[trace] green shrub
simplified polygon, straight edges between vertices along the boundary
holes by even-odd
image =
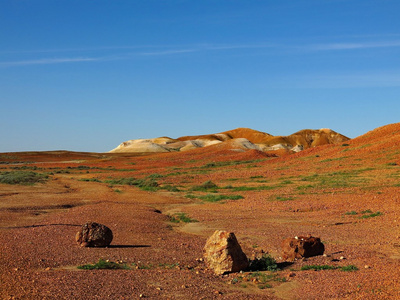
[[[194,191],[208,191],[218,189],[218,186],[216,184],[209,180],[200,185],[192,187],[191,190]]]
[[[0,173],[0,183],[9,184],[34,185],[32,184],[44,182],[48,179],[48,175],[44,174],[37,173],[32,171],[13,171],[9,172],[4,172]]]
[[[270,255],[264,254],[261,258],[257,258],[249,262],[249,270],[252,271],[274,271],[278,270],[278,266],[274,258],[273,259]]]

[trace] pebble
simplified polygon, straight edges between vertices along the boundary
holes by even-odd
[[[338,259],[342,260],[347,259],[343,256],[342,256]]]
[[[365,265],[364,268],[367,269],[372,268],[368,265]]]

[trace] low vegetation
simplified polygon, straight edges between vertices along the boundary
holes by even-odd
[[[192,199],[196,198],[207,202],[218,202],[224,200],[236,200],[243,199],[244,197],[240,195],[229,195],[217,194],[197,195],[189,194],[185,197]]]
[[[8,172],[4,172],[0,173],[0,183],[9,184],[31,185],[38,183],[42,183],[44,182],[48,179],[48,175],[46,174],[37,173],[32,171],[12,171]]]
[[[252,271],[276,271],[278,270],[278,266],[274,258],[267,254],[264,254],[261,258],[257,258],[249,262],[249,270]]]
[[[174,214],[169,216],[170,221],[174,223],[178,223],[182,222],[184,223],[188,223],[199,222],[196,220],[191,218],[184,213],[176,213]]]
[[[83,265],[76,267],[79,269],[87,270],[104,269],[114,269],[112,270],[121,269],[130,269],[126,264],[118,262],[114,262],[107,260],[101,259],[100,258],[98,262],[94,264],[89,264]]]
[[[351,271],[357,271],[358,269],[357,267],[353,265],[343,266],[322,265],[304,265],[306,266],[302,266],[301,269],[302,271],[311,270],[317,271],[326,270],[339,270],[348,272]]]

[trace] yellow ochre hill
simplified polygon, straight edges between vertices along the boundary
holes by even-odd
[[[238,151],[244,151],[249,149],[253,149],[265,152],[275,151],[298,152],[311,147],[348,141],[349,138],[330,129],[325,128],[317,130],[308,129],[302,130],[287,136],[276,136],[263,132],[247,128],[239,128],[219,133],[193,136],[185,136],[174,139],[167,137],[163,137],[148,139],[136,139],[125,141],[109,152],[142,152],[146,153],[151,152],[155,153],[166,152],[186,151],[198,148],[206,147],[219,144],[223,144],[231,150]]]

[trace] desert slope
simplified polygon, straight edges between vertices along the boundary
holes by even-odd
[[[211,146],[218,144],[223,144],[232,150],[242,150],[253,149],[265,152],[271,151],[282,150],[293,152],[298,152],[308,148],[323,145],[343,142],[349,140],[349,138],[330,129],[310,130],[312,129],[301,130],[288,136],[276,136],[263,132],[247,128],[239,128],[219,133],[193,136],[186,136],[175,139],[165,137],[150,139],[140,139],[125,141],[109,152],[152,152],[159,153],[163,152],[184,151]]]

